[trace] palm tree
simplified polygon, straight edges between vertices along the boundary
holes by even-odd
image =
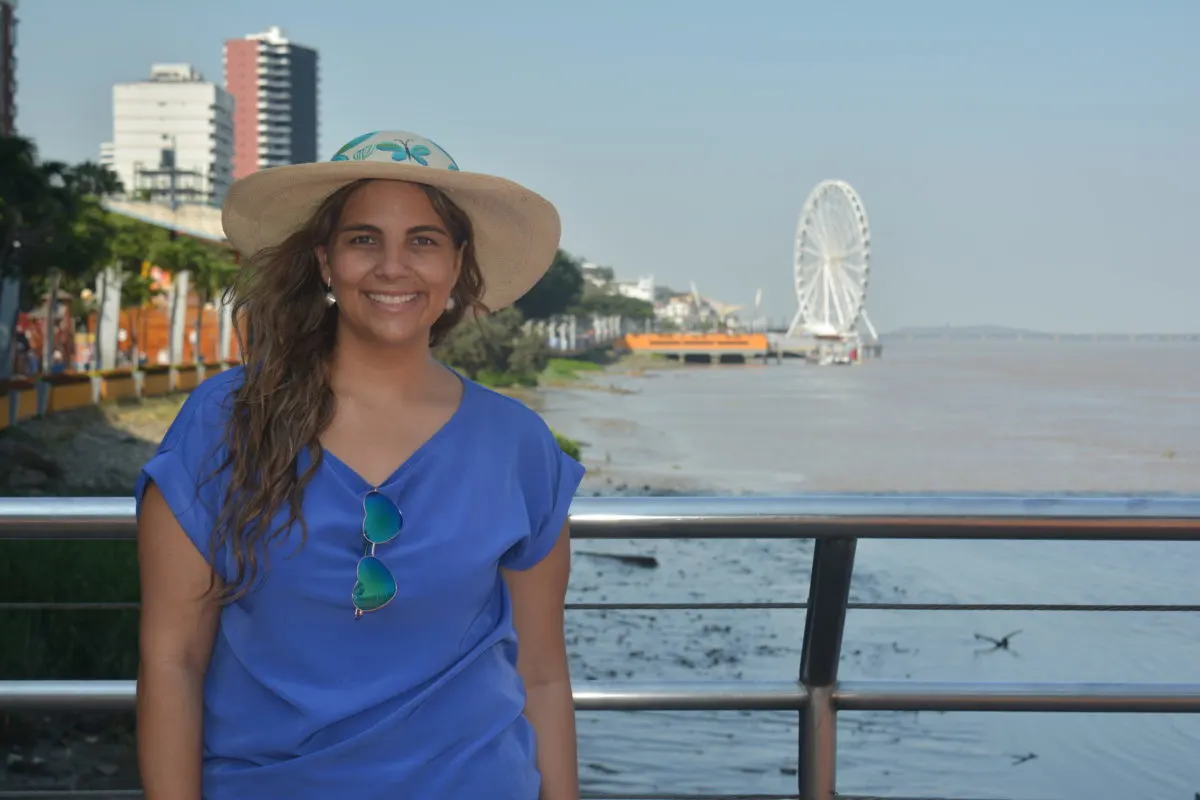
[[[237,267],[228,251],[205,248],[207,255],[199,263],[193,275],[193,284],[198,300],[195,324],[196,356],[197,363],[203,363],[201,334],[205,307],[219,299],[223,293],[231,287]],[[214,354],[219,361],[220,356],[219,352]]]
[[[151,304],[154,299],[164,293],[149,275],[139,272],[132,274],[126,274],[121,284],[121,309],[133,312],[130,328],[130,357],[132,363],[136,369],[141,363],[140,344],[144,309]]]
[[[120,298],[118,305],[121,311],[137,311],[130,324],[131,356],[134,366],[140,363],[140,331],[142,310],[162,293],[144,270],[149,258],[167,239],[165,230],[120,216],[110,215],[111,233],[109,240],[108,266],[105,280],[100,281],[100,291],[104,293],[119,286]],[[104,331],[98,321],[97,330],[97,342],[102,336],[114,336],[116,331]],[[107,303],[107,297],[96,298],[101,308]],[[101,364],[102,369],[113,365]]]
[[[193,351],[196,364],[204,363],[202,348],[203,319],[205,307],[219,296],[231,283],[236,267],[228,256],[221,254],[191,238],[182,237],[165,243],[156,250],[154,261],[162,268],[176,275],[182,272],[188,272],[198,300],[194,328],[195,346]]]
[[[69,169],[68,178],[69,182],[76,193],[97,198],[103,198],[120,194],[124,191],[122,183],[117,175],[107,167],[93,162],[82,162]]]
[[[120,191],[120,181],[106,168],[89,162],[71,168],[61,162],[39,162],[36,146],[31,140],[21,137],[0,137],[0,278],[16,276],[22,280],[23,305],[27,307],[46,297],[46,333],[43,350],[44,364],[49,364],[54,350],[53,322],[58,317],[57,306],[64,279],[78,284],[93,272],[102,259],[110,233],[107,218],[99,204],[99,197]],[[0,344],[0,374],[6,374],[11,363],[11,340]]]
[[[0,366],[0,380],[9,377],[12,371],[15,341],[12,335],[20,305],[19,261],[22,232],[30,207],[43,189],[42,177],[37,168],[37,152],[31,140],[15,137],[0,137],[0,306],[6,318],[0,322]]]

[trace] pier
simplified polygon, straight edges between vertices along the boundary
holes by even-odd
[[[757,359],[765,359],[774,355],[767,335],[762,333],[632,333],[626,335],[616,345],[617,349],[632,353],[661,355],[674,360],[702,363],[744,363]]]
[[[819,337],[810,335],[781,333],[769,335],[772,356],[778,359],[800,359],[819,364],[857,364],[866,359],[882,357],[883,345],[878,339],[864,341],[856,336],[846,337]]]
[[[895,680],[840,680],[839,668],[846,617],[856,610],[964,612],[1015,611],[1030,613],[1195,613],[1194,605],[983,603],[850,602],[859,539],[919,540],[1106,541],[1200,541],[1200,495],[1162,497],[853,495],[770,497],[577,498],[572,505],[571,526],[574,539],[810,539],[815,541],[807,597],[778,597],[769,602],[569,603],[566,610],[625,609],[689,610],[718,607],[752,614],[765,608],[805,612],[801,660],[796,671],[773,680],[714,680],[686,683],[636,683],[624,681],[575,681],[575,706],[582,711],[793,711],[798,717],[796,793],[716,795],[583,794],[585,798],[617,800],[649,797],[728,799],[750,796],[778,800],[852,800],[836,791],[839,711],[1060,712],[1159,714],[1200,713],[1200,683],[975,682]],[[98,541],[133,539],[136,527],[133,498],[0,498],[0,540],[73,540],[82,548]],[[135,680],[0,680],[0,711],[77,712],[133,710],[136,696]],[[54,609],[72,604],[47,602],[0,604],[0,612],[17,613],[31,608]],[[135,792],[52,792],[58,798],[140,796]]]

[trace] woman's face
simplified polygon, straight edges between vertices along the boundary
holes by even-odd
[[[337,301],[340,334],[347,333],[366,342],[387,347],[428,341],[430,328],[442,314],[461,270],[462,248],[456,247],[447,227],[431,205],[425,192],[416,184],[382,180],[369,182],[348,197],[328,246],[316,248],[323,281],[330,286]]]

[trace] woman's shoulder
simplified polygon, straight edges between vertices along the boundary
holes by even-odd
[[[159,448],[160,452],[173,450],[182,451],[192,462],[210,455],[206,452],[216,448],[224,441],[227,423],[231,416],[236,392],[243,382],[243,368],[239,366],[221,372],[206,378],[189,394],[163,438]]]
[[[568,517],[572,500],[585,474],[584,466],[563,450],[556,436],[540,414],[520,401],[478,384],[472,384],[469,389],[474,393],[473,438],[480,446],[472,449],[473,461],[492,475],[501,474],[508,477],[500,483],[516,490],[521,515],[527,520],[527,532],[501,559],[501,566],[511,570],[525,570],[540,562],[555,544]],[[478,457],[483,453],[494,454],[489,457]]]
[[[153,482],[185,532],[205,557],[210,558],[208,548],[222,494],[223,482],[210,480],[218,475],[223,460],[227,423],[232,413],[234,395],[243,378],[242,367],[236,367],[207,377],[188,395],[153,456],[143,465],[134,488],[137,511],[140,517],[145,490]]]
[[[195,441],[200,440],[218,441],[223,438],[225,426],[231,415],[236,392],[244,380],[244,367],[237,366],[222,371],[202,381],[186,398],[162,441],[162,448],[170,448],[183,444],[185,440]]]

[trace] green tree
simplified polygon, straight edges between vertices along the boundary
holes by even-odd
[[[2,137],[0,141],[0,273],[19,256],[20,244],[19,240],[25,226],[29,224],[28,215],[45,189],[43,176],[38,168],[36,148],[31,140],[18,137]]]
[[[122,183],[116,174],[107,167],[93,162],[82,162],[70,168],[67,179],[73,191],[80,195],[101,198],[119,194],[123,191]]]
[[[596,277],[606,283],[612,283],[615,279],[615,272],[612,267],[602,266],[596,266],[593,271]]]
[[[26,308],[39,304],[42,297],[46,298],[44,313],[47,329],[44,339],[43,364],[50,366],[56,342],[54,328],[59,317],[59,297],[64,291],[78,298],[90,283],[106,256],[111,228],[97,196],[90,193],[97,187],[92,180],[78,178],[71,166],[49,161],[38,166],[43,182],[40,190],[22,213],[23,219],[31,221],[23,225],[17,235],[20,242],[20,273],[23,279],[23,304]],[[72,316],[86,308],[71,309]]]
[[[32,140],[10,136],[0,138],[0,276],[16,276],[22,280],[20,305],[28,308],[47,298],[45,313],[47,327],[44,352],[45,364],[54,348],[53,324],[58,317],[58,294],[65,289],[79,296],[85,283],[103,261],[111,231],[99,198],[120,190],[120,183],[109,170],[89,162],[72,167],[59,162],[41,162]],[[0,354],[6,365],[11,362],[11,339]],[[3,320],[3,327],[10,327],[13,320]]]
[[[476,320],[468,319],[455,328],[437,350],[438,357],[476,380],[495,386],[519,384],[535,386],[538,373],[545,367],[550,352],[541,338],[524,330],[524,319],[515,308],[507,308]]]
[[[543,320],[564,313],[579,302],[583,292],[584,281],[580,261],[564,251],[559,249],[549,269],[533,288],[515,303],[526,319]]]
[[[204,308],[231,284],[236,267],[228,256],[191,238],[183,237],[162,243],[154,252],[153,259],[158,266],[176,275],[183,272],[189,273],[191,286],[198,300],[194,325],[195,344],[193,351],[196,363],[203,363],[202,341]]]
[[[203,355],[201,334],[203,325],[204,310],[206,306],[217,301],[233,284],[238,269],[230,251],[209,247],[205,258],[201,260],[193,274],[193,289],[196,293],[198,300],[195,325],[196,349],[196,363],[203,363]],[[214,356],[219,361],[219,354],[214,352]]]
[[[51,219],[47,214],[52,205],[53,193],[49,172],[39,163],[36,147],[31,140],[20,137],[0,137],[0,276],[6,292],[15,291],[20,296],[17,302],[9,305],[13,317],[0,321],[0,329],[6,333],[0,348],[0,376],[8,376],[12,364],[14,340],[10,333],[15,323],[15,313],[26,305],[28,293],[19,281],[29,270],[29,261],[37,255],[38,246],[48,232]]]
[[[101,197],[121,191],[121,183],[111,171],[97,164],[86,162],[72,167],[59,162],[40,162],[33,141],[20,137],[0,137],[0,272],[13,268],[18,260],[25,267],[24,274],[31,275],[39,268],[80,269],[80,264],[90,262],[97,249],[96,243],[107,235],[107,217],[98,205]]]
[[[120,310],[130,312],[130,352],[132,363],[136,365],[140,363],[140,353],[142,318],[143,311],[157,297],[163,294],[162,290],[156,287],[154,281],[144,270],[153,254],[168,241],[167,232],[162,228],[119,216],[115,214],[112,218],[113,234],[110,240],[110,264],[120,285]]]
[[[155,299],[165,293],[154,282],[150,276],[139,273],[131,275],[127,274],[121,284],[121,295],[120,304],[121,310],[130,312],[130,360],[135,366],[140,364],[141,353],[140,349],[141,341],[140,335],[144,311]]]

